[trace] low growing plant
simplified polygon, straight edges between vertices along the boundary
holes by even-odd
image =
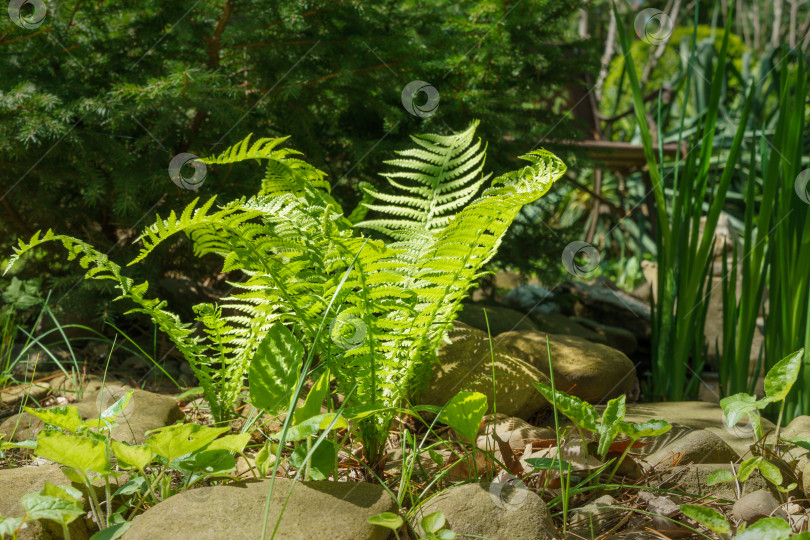
[[[74,405],[45,409],[24,409],[45,423],[45,429],[39,433],[36,440],[17,443],[0,443],[0,449],[29,448],[38,456],[62,465],[63,472],[70,481],[84,486],[93,519],[101,530],[115,527],[110,532],[128,528],[130,519],[146,504],[152,505],[205,481],[228,479],[236,468],[234,454],[242,454],[250,438],[248,433],[220,436],[229,431],[228,427],[216,428],[184,423],[153,430],[143,445],[134,445],[111,438],[111,432],[132,396],[132,390],[95,418],[83,421]],[[26,516],[0,521],[0,527],[13,527],[16,532],[28,519],[53,519],[66,527],[74,517],[85,512],[77,501],[82,494],[72,487],[47,486],[38,494],[28,494],[23,499]],[[129,471],[128,481],[113,493],[111,480],[122,475],[124,471]],[[99,479],[103,482],[105,497],[99,500],[93,483]],[[115,498],[123,501],[117,508],[113,508]],[[77,506],[79,514],[73,514]]]
[[[202,160],[211,165],[262,159],[267,165],[260,195],[232,201],[213,211],[214,199],[189,204],[179,216],[173,212],[143,231],[141,253],[131,264],[139,263],[160,245],[181,232],[190,238],[196,256],[214,255],[223,258],[223,271],[243,276],[230,282],[234,290],[218,304],[201,303],[195,306],[196,325],[181,321],[161,300],[147,297],[148,283],[136,283],[104,254],[81,240],[49,231],[35,234],[29,242],[20,241],[9,266],[30,250],[48,241],[62,242],[71,260],[78,258],[89,278],[113,280],[121,295],[137,304],[132,311],[146,314],[168,335],[193,368],[217,419],[230,418],[251,366],[267,365],[267,386],[278,389],[278,406],[291,405],[292,373],[298,378],[302,363],[262,351],[290,352],[289,347],[314,353],[330,371],[348,405],[378,411],[363,423],[366,458],[373,462],[395,411],[404,396],[414,395],[427,384],[440,343],[484,265],[494,256],[504,234],[522,206],[541,197],[565,171],[562,161],[543,149],[523,156],[529,165],[498,177],[476,198],[488,177],[482,174],[486,148],[474,138],[475,123],[461,133],[412,137],[417,147],[401,152],[399,158],[388,163],[397,169],[384,176],[397,194],[382,193],[365,184],[366,200],[352,218],[360,221],[368,209],[380,215],[353,225],[330,194],[325,174],[301,160],[293,149],[280,148],[286,138],[244,140],[220,155]],[[357,234],[360,227],[384,234],[394,239],[389,243]],[[284,327],[289,334],[283,344],[279,340]],[[263,344],[281,343],[281,350]],[[332,321],[325,333],[324,321]]]

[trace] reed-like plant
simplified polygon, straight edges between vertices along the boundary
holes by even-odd
[[[707,69],[707,77],[690,69],[684,89],[689,93],[694,85],[708,85],[709,95],[708,106],[703,113],[702,128],[689,141],[689,150],[685,159],[676,156],[674,163],[664,169],[662,147],[655,144],[650,130],[638,75],[632,60],[630,39],[620,20],[618,26],[621,46],[629,59],[625,64],[640,136],[648,165],[656,213],[655,229],[658,264],[658,297],[652,312],[652,333],[653,349],[651,394],[671,400],[680,400],[696,392],[698,376],[703,368],[706,353],[704,329],[708,300],[708,285],[715,248],[713,239],[719,216],[723,209],[734,169],[733,164],[737,161],[751,107],[753,92],[749,86],[739,125],[731,140],[724,167],[712,167],[712,157],[717,130],[719,105],[723,87],[730,21],[726,25],[723,41],[712,72]],[[685,108],[681,114],[678,143],[685,137]],[[659,127],[656,141],[662,142],[662,134]],[[696,53],[694,36],[691,56]],[[667,201],[667,192],[672,193],[672,199]]]

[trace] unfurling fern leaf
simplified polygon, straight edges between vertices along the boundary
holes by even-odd
[[[499,177],[475,200],[489,176],[482,173],[486,148],[474,138],[476,122],[463,132],[449,136],[429,135],[414,137],[417,148],[399,153],[401,158],[387,163],[400,169],[384,175],[399,194],[384,194],[364,185],[367,207],[382,216],[353,226],[331,196],[324,174],[295,156],[296,151],[279,147],[286,139],[261,139],[251,144],[249,137],[216,157],[203,160],[210,164],[229,164],[254,158],[268,162],[261,195],[234,201],[212,210],[214,198],[199,207],[196,200],[180,214],[158,220],[142,234],[143,250],[131,264],[146,258],[159,244],[181,232],[190,238],[197,256],[214,254],[222,258],[223,272],[241,271],[243,276],[219,305],[201,304],[195,307],[198,330],[165,309],[165,302],[146,298],[148,283],[137,284],[121,274],[121,269],[87,244],[66,236],[36,233],[29,243],[20,241],[10,264],[25,252],[45,241],[61,241],[72,259],[79,256],[88,278],[115,280],[123,298],[129,298],[167,334],[192,365],[218,420],[232,415],[252,359],[274,324],[286,325],[302,345],[327,363],[349,405],[391,410],[427,384],[439,344],[481,270],[495,254],[506,231],[521,207],[541,197],[566,170],[561,161],[543,150],[522,157],[531,163],[522,169]],[[384,441],[392,416],[384,412],[362,424],[368,457]],[[331,332],[332,321],[351,321],[362,331],[359,339],[348,344]],[[356,234],[361,227],[390,235],[395,241],[388,244]],[[324,335],[319,332],[325,326],[331,329]]]

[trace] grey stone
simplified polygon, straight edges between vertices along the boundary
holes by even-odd
[[[532,315],[543,313],[552,313],[558,311],[559,307],[554,302],[554,296],[552,292],[538,284],[531,283],[520,284],[505,295],[503,299],[504,303],[513,307],[524,313]]]
[[[496,336],[502,333],[517,330],[535,330],[536,327],[530,318],[523,313],[501,306],[486,304],[465,304],[457,319],[461,322],[473,328],[480,330],[485,333],[487,332],[487,320],[489,324],[489,331],[491,336]]]
[[[654,438],[652,444],[642,449],[642,453],[649,454],[654,452],[690,431],[697,429],[705,429],[717,435],[739,454],[744,455],[750,451],[750,446],[754,443],[751,427],[747,420],[729,428],[724,422],[722,409],[719,404],[700,401],[685,401],[677,402],[635,403],[626,405],[626,421],[633,422],[643,422],[654,419],[663,419],[673,425],[673,429],[662,436]],[[766,433],[774,428],[773,423],[763,418],[762,423],[763,429]]]
[[[636,338],[633,333],[625,329],[607,325],[588,320],[589,319],[572,318],[572,320],[584,326],[595,333],[604,337],[606,345],[623,353],[628,356],[634,354],[638,349],[638,343]]]
[[[528,362],[547,376],[550,372],[549,367],[547,345],[547,336],[554,373],[556,388],[593,403],[600,403],[619,395],[631,393],[636,383],[636,372],[634,364],[620,351],[570,335],[554,335],[536,332],[509,332],[498,336],[496,349]]]
[[[594,343],[607,344],[607,338],[602,335],[587,328],[578,322],[573,318],[558,314],[533,314],[533,320],[540,331],[551,334],[576,336],[587,340]]]
[[[694,464],[687,466],[678,466],[670,468],[663,472],[664,480],[659,487],[663,489],[676,489],[693,496],[709,496],[733,500],[737,498],[735,481],[718,483],[712,486],[707,486],[707,480],[710,474],[717,470],[726,470],[733,473],[731,464]],[[741,492],[744,494],[764,489],[771,489],[771,486],[757,470],[741,485]]]
[[[302,540],[313,538],[328,538],[332,540],[385,540],[390,531],[367,523],[367,518],[383,512],[397,512],[397,504],[381,486],[366,483],[322,481],[293,483],[290,479],[277,478],[272,492],[268,522],[271,531],[281,516],[275,538]],[[122,538],[126,540],[153,538],[208,540],[232,539],[252,539],[261,537],[265,504],[269,491],[270,480],[261,480],[198,488],[174,496],[151,508],[133,520],[132,525]],[[282,515],[281,510],[290,488],[293,492]]]
[[[735,518],[743,521],[750,525],[762,518],[767,517],[780,517],[786,521],[788,519],[787,515],[780,507],[779,501],[768,491],[763,490],[759,490],[745,495],[735,502],[732,508],[732,513]]]
[[[449,335],[451,343],[440,348],[439,353],[439,361],[434,368],[431,381],[421,400],[423,404],[442,406],[460,391],[479,391],[487,396],[490,407],[493,403],[492,367],[489,338],[485,333],[457,322]],[[532,385],[533,381],[549,384],[548,378],[540,371],[530,364],[501,351],[496,351],[494,356],[495,362],[495,384],[497,396],[497,411],[507,415],[527,419],[538,412],[550,409],[550,405]]]
[[[739,459],[740,455],[715,433],[707,430],[697,430],[688,432],[665,447],[648,456],[647,461],[654,464],[660,463],[667,464],[678,464],[685,465],[691,463],[726,463],[735,462]]]
[[[570,281],[563,283],[560,287],[560,291],[568,296],[572,301],[565,312],[574,316],[593,320],[600,323],[627,329],[639,340],[648,340],[651,332],[650,319],[650,306],[629,294],[625,293],[609,283],[597,279],[594,283],[588,284],[578,281]]]
[[[516,486],[506,483],[471,483],[453,487],[441,492],[426,503],[416,517],[414,525],[418,528],[418,521],[423,516],[441,510],[447,519],[447,527],[458,535],[474,535],[495,540],[510,540],[514,539],[541,540],[558,537],[546,505],[538,495],[520,484]]]
[[[569,531],[573,534],[573,538],[595,538],[604,534],[619,523],[625,512],[615,507],[621,506],[611,495],[604,495],[573,511],[569,521],[570,525]]]

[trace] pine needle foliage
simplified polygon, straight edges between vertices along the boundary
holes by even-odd
[[[365,203],[385,217],[352,225],[330,194],[325,174],[298,158],[298,152],[280,146],[286,139],[246,139],[217,156],[203,160],[210,164],[227,164],[256,159],[267,163],[261,194],[247,199],[237,199],[214,209],[215,199],[193,201],[179,216],[172,212],[143,231],[141,252],[129,265],[141,263],[157,246],[181,232],[189,238],[198,257],[213,254],[222,259],[222,271],[241,273],[245,279],[231,282],[232,291],[217,304],[197,304],[194,325],[166,310],[166,302],[146,297],[148,283],[136,283],[122,273],[122,269],[90,245],[69,236],[37,232],[28,243],[20,240],[8,268],[24,253],[47,241],[62,242],[70,260],[78,258],[88,278],[113,280],[121,295],[137,304],[132,311],[146,313],[188,359],[218,420],[230,417],[239,398],[251,360],[273,324],[285,324],[307,350],[313,348],[322,362],[326,362],[351,406],[390,410],[408,396],[416,395],[428,382],[437,351],[463,300],[482,273],[482,267],[496,254],[500,241],[522,206],[541,197],[566,170],[562,162],[544,149],[522,156],[529,164],[495,179],[477,198],[473,198],[489,177],[482,173],[486,150],[480,141],[474,142],[475,122],[467,130],[450,136],[428,135],[413,138],[418,147],[400,154],[401,158],[389,163],[401,170],[385,174],[392,186],[411,195],[388,195],[367,188],[366,194],[385,204]],[[382,411],[363,427],[366,441],[382,441],[393,414]],[[388,233],[395,240],[388,243],[361,235],[362,227]],[[346,339],[339,330],[349,325],[361,339]],[[327,310],[333,296],[338,309]],[[331,331],[318,333],[326,322]]]

